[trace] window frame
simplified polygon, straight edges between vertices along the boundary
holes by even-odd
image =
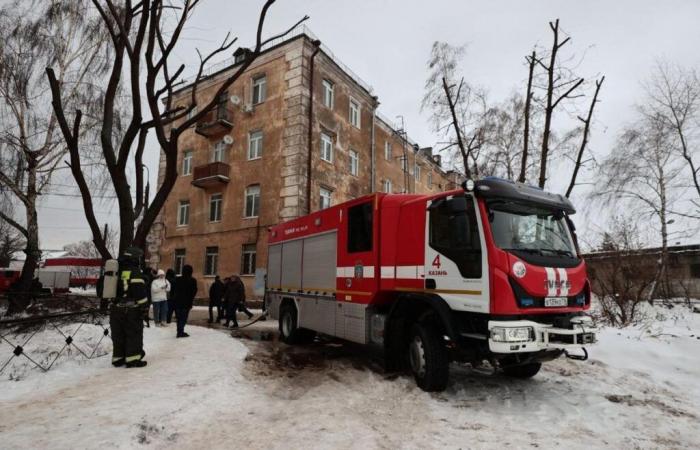
[[[213,277],[217,275],[218,270],[219,248],[218,246],[205,247],[204,269],[203,274],[206,277]]]
[[[414,167],[414,181],[416,182],[420,182],[421,178],[421,166],[417,164]]]
[[[252,184],[247,186],[244,192],[244,215],[243,217],[247,219],[251,218],[255,218],[259,217],[260,211],[261,188],[260,184]],[[251,205],[251,215],[248,215],[248,196],[253,198]],[[248,192],[257,187],[257,203],[256,200],[256,195]]]
[[[190,202],[188,198],[187,200],[180,200],[178,203],[177,219],[176,226],[179,227],[185,227],[189,225]],[[186,210],[184,217],[185,220],[183,222],[183,210]]]
[[[392,182],[390,179],[385,179],[383,183],[383,186],[384,192],[389,194],[393,193],[393,189]]]
[[[390,161],[392,161],[393,157],[393,147],[391,142],[387,140],[386,142],[385,140],[385,145],[384,152],[385,160]]]
[[[352,97],[349,97],[349,120],[350,124],[358,129],[361,129],[361,106],[360,102],[356,100]],[[354,105],[357,108],[353,108]],[[353,121],[353,116],[355,118]]]
[[[331,135],[321,131],[320,143],[321,141],[321,160],[332,164],[333,162],[334,145],[333,138]],[[329,159],[327,159],[325,153],[327,149],[329,154]],[[326,144],[328,144],[328,148],[326,148]]]
[[[223,209],[222,210],[223,202],[223,194],[219,192],[218,193],[214,193],[210,195],[209,202],[209,223],[216,223],[221,222]],[[212,212],[214,211],[212,207],[216,203],[215,210],[216,214],[214,219],[212,219]]]
[[[334,109],[334,91],[335,83],[327,78],[322,79],[322,84],[323,104],[326,108],[330,109]]]
[[[249,243],[247,244],[243,244],[241,248],[241,266],[240,271],[241,275],[254,275],[255,273],[257,261],[257,243]],[[246,264],[246,256],[248,256],[248,264]],[[251,246],[254,249],[250,250]]]
[[[174,261],[173,267],[176,275],[181,275],[183,267],[186,263],[186,248],[176,248],[173,253]],[[178,265],[178,260],[181,259],[181,264]]]
[[[221,139],[215,143],[211,151],[210,159],[210,163],[220,162],[225,163],[227,158],[226,157],[226,150],[227,144]],[[220,159],[217,159],[217,154],[220,154]]]
[[[359,176],[359,160],[360,156],[358,152],[352,149],[350,149],[348,153],[349,157],[349,169],[350,175],[357,177]]]
[[[263,154],[264,136],[263,130],[253,130],[248,133],[248,141],[247,160],[250,161],[254,160],[261,159]],[[256,156],[251,157],[251,151],[253,142],[258,143],[256,148],[258,152]],[[258,135],[259,133],[259,137],[254,137],[254,135]]]
[[[182,176],[191,176],[193,173],[193,149],[187,149],[183,151],[182,166]]]
[[[333,190],[327,187],[320,186],[319,191],[319,210],[321,210],[329,208],[332,206],[332,198]],[[324,198],[327,199],[327,204],[324,208]],[[326,193],[329,195],[324,196],[324,193]]]
[[[267,83],[265,74],[260,74],[252,78],[252,82],[251,103],[254,105],[258,105],[265,102],[267,97],[266,95],[267,89]],[[258,98],[256,102],[256,88],[260,88],[257,90],[258,94]]]

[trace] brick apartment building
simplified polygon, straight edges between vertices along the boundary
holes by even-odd
[[[376,191],[399,193],[427,193],[454,188],[461,181],[458,173],[441,169],[439,156],[433,156],[430,148],[420,148],[377,113],[379,102],[369,86],[347,68],[305,28],[301,27],[292,36],[270,45],[220,99],[217,109],[182,136],[178,158],[178,179],[149,238],[150,263],[155,267],[180,269],[185,262],[193,266],[195,275],[200,281],[200,295],[205,296],[214,274],[240,273],[251,297],[258,268],[258,286],[267,261],[267,227],[325,207]],[[235,69],[247,50],[239,49],[234,55],[234,60],[213,71],[197,88],[202,102],[210,97],[227,74]],[[174,104],[188,104],[192,92],[186,86],[174,94]],[[161,182],[165,163],[161,157],[159,178]]]

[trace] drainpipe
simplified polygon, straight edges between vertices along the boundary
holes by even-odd
[[[308,131],[307,142],[308,146],[307,163],[307,175],[306,198],[306,212],[307,214],[311,213],[311,198],[312,176],[312,165],[313,147],[312,140],[313,124],[314,78],[314,64],[315,58],[320,49],[321,41],[319,40],[315,40],[311,42],[315,47],[315,48],[310,58],[309,93],[308,124]]]
[[[376,191],[376,144],[375,140],[376,136],[375,130],[376,112],[379,105],[378,96],[373,96],[372,98],[374,102],[373,105],[372,116],[371,139],[371,172],[370,189],[369,193],[372,193]]]

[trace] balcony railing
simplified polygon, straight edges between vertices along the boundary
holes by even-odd
[[[230,180],[229,175],[230,171],[230,167],[228,164],[221,162],[214,162],[200,166],[194,168],[192,184],[197,187],[204,188],[209,188],[218,186],[223,184],[227,184]]]
[[[205,137],[214,137],[228,132],[233,128],[232,117],[232,112],[224,106],[219,106],[205,115],[197,124],[195,128],[195,132]]]

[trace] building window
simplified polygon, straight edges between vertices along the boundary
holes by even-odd
[[[175,249],[174,258],[174,269],[177,275],[182,275],[182,270],[185,264],[186,250],[184,249]]]
[[[198,109],[196,105],[187,113],[186,121],[191,119],[198,113]]]
[[[324,79],[322,83],[323,91],[323,103],[328,109],[333,109],[334,103],[334,85],[330,80]]]
[[[360,103],[355,100],[351,98],[349,104],[349,120],[352,125],[360,129],[361,108]]]
[[[260,201],[260,185],[252,185],[247,187],[245,191],[245,206],[244,217],[250,218],[252,217],[256,217],[259,215]]]
[[[416,182],[420,182],[421,176],[421,167],[417,165],[415,165],[414,170],[414,178]]]
[[[216,110],[216,120],[229,121],[227,106],[229,99],[228,91],[224,91],[217,97],[216,102],[217,103]]]
[[[222,213],[222,193],[217,193],[210,196],[209,222],[217,222],[221,221]]]
[[[405,156],[401,156],[401,167],[403,172],[406,172],[407,170],[407,157]]]
[[[355,151],[350,149],[349,154],[349,168],[350,174],[354,176],[358,176],[359,172],[359,154]]]
[[[331,206],[332,195],[332,191],[329,189],[325,188],[321,187],[323,188],[320,188],[320,209],[325,209]]]
[[[190,204],[189,200],[183,200],[179,202],[178,209],[177,222],[177,226],[185,226],[189,224],[189,216]]]
[[[263,145],[263,131],[255,131],[249,133],[248,148],[248,160],[252,160],[257,159],[262,157]]]
[[[392,193],[392,184],[391,180],[387,179],[388,180],[384,180],[383,185],[383,189],[385,193]]]
[[[432,188],[432,172],[428,172],[427,177],[428,187],[431,188]]]
[[[218,247],[206,247],[204,275],[207,276],[213,276],[217,274],[218,268],[218,260],[219,252]]]
[[[191,150],[186,150],[183,152],[182,173],[183,176],[187,176],[192,174],[192,165],[193,151]]]
[[[242,249],[242,253],[241,274],[246,275],[250,275],[255,274],[256,262],[256,244],[245,244]]]
[[[385,158],[387,161],[391,161],[392,157],[392,144],[388,141],[385,142],[384,154]]]
[[[224,162],[225,158],[226,148],[226,143],[222,140],[217,142],[214,146],[211,156],[211,162]]]
[[[266,78],[263,74],[263,76],[259,76],[253,79],[253,83],[252,102],[254,104],[258,104],[264,102],[266,98]]]
[[[333,142],[331,137],[325,133],[321,133],[321,159],[328,162],[333,162]]]

